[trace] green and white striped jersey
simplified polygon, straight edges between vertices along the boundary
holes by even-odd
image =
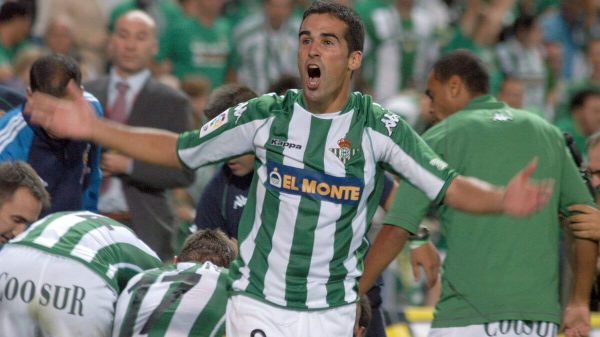
[[[290,90],[285,96],[265,95],[241,104],[222,113],[199,130],[181,135],[178,141],[178,154],[183,164],[191,168],[247,153],[255,152],[257,160],[246,206],[238,228],[239,255],[230,268],[233,291],[281,306],[296,309],[323,309],[355,302],[357,281],[361,274],[364,255],[368,245],[365,234],[380,200],[384,169],[395,171],[420,188],[432,199],[441,200],[454,173],[420,138],[400,117],[373,103],[370,96],[352,92],[342,112],[330,114],[314,114],[306,110],[302,91]]]
[[[431,14],[426,7],[415,2],[409,17],[403,18],[394,4],[374,8],[363,14],[366,33],[366,43],[364,63],[361,74],[371,89],[376,100],[381,102],[391,98],[406,89],[424,88],[427,77],[427,72],[440,53],[439,34],[444,27],[434,20],[431,20]]]
[[[517,39],[513,37],[504,42],[497,45],[496,50],[500,67],[503,73],[522,80],[525,88],[524,97],[523,108],[533,112],[547,119],[551,119],[543,113],[545,109],[546,83],[547,73],[543,50],[541,46],[528,48],[521,44]]]
[[[185,262],[143,272],[132,278],[125,289],[121,294],[117,303],[113,332],[113,337],[147,336],[152,337],[175,336],[213,337],[220,337],[224,335],[225,325],[225,313],[228,295],[227,282],[227,270],[216,266],[209,262],[202,264]]]
[[[47,252],[51,254],[63,256],[80,262],[99,275],[119,294],[130,278],[136,274],[147,269],[159,267],[162,263],[155,252],[143,242],[126,226],[109,218],[87,211],[78,212],[63,212],[51,214],[33,224],[26,232],[22,233],[10,242],[10,244],[24,245]]]
[[[298,27],[300,27],[301,19],[293,14],[283,23],[279,30],[275,31],[270,28],[262,10],[245,18],[234,30],[234,44],[235,60],[237,68],[238,81],[249,87],[258,93],[266,93],[270,85],[285,75],[291,75],[298,76],[297,56],[298,44]]]

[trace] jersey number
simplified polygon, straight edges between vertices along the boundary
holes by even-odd
[[[172,304],[193,287],[201,280],[202,275],[194,273],[192,274],[180,274],[167,276],[163,277],[162,282],[176,282],[177,284],[176,288],[165,296],[149,317],[147,321],[141,329],[140,334],[147,334],[153,325]],[[142,278],[142,279],[128,290],[131,292],[141,287],[141,288],[135,295],[131,303],[131,307],[123,321],[131,327],[135,326],[135,315],[139,312],[138,311],[151,283],[150,283]],[[128,336],[132,334],[124,334]]]

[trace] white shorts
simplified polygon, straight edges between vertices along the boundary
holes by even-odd
[[[534,321],[508,320],[483,324],[471,325],[463,327],[439,328],[432,328],[427,337],[527,337],[531,336],[540,337],[557,337],[558,326],[554,323]]]
[[[311,337],[315,336],[352,337],[356,313],[356,305],[352,304],[325,310],[311,311],[299,311],[281,308],[241,295],[234,295],[228,301],[226,315],[227,319],[226,332],[228,337]]]
[[[22,337],[45,336],[82,336],[99,337],[110,336],[114,313],[114,306],[117,296],[104,280],[79,262],[60,256],[52,255],[33,248],[8,244],[0,252],[0,336],[17,336]]]

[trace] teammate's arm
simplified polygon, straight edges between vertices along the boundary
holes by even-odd
[[[382,272],[401,251],[409,235],[408,231],[402,228],[384,224],[382,228],[374,241],[370,250],[365,260],[365,268],[359,284],[359,295],[365,294],[372,286]]]
[[[72,80],[67,87],[67,99],[62,99],[36,92],[30,101],[26,112],[30,115],[33,122],[40,125],[55,137],[87,140],[114,150],[138,160],[153,164],[175,167],[181,167],[176,150],[178,134],[163,130],[148,128],[131,127],[121,124],[98,118],[88,102],[83,98],[82,92]]]
[[[591,291],[595,277],[596,269],[596,263],[598,255],[598,242],[584,239],[580,239],[574,238],[574,245],[573,285],[571,291],[569,301],[563,315],[563,322],[566,336],[570,337],[583,336],[588,336],[590,328],[590,317],[589,302]]]

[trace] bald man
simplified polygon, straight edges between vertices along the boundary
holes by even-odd
[[[110,57],[113,65],[108,75],[85,84],[85,88],[96,96],[106,110],[108,118],[127,125],[159,128],[178,133],[191,129],[191,103],[183,94],[160,83],[151,77],[149,66],[158,49],[155,21],[143,11],[134,10],[123,14],[117,21],[109,42]],[[162,259],[172,258],[173,252],[170,242],[171,229],[175,222],[174,213],[167,201],[166,191],[173,188],[187,186],[193,181],[193,173],[146,164],[109,150],[103,154],[102,165],[105,181],[102,188],[98,207],[101,213],[130,226],[142,240],[158,253]]]

